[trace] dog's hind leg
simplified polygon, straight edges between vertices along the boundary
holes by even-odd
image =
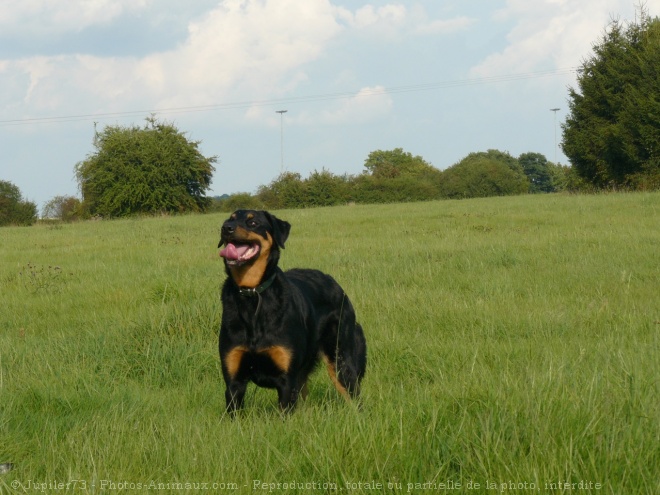
[[[350,352],[351,356],[351,361],[356,377],[358,384],[362,379],[366,371],[367,357],[366,341],[363,330],[360,324],[356,322],[354,331],[351,338],[352,343]]]
[[[333,359],[324,352],[322,355],[323,360],[325,363],[327,368],[328,374],[335,387],[340,394],[348,401],[350,401],[351,395],[345,386],[343,377],[343,375],[341,381],[338,376],[335,359]]]

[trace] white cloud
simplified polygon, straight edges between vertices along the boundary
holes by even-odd
[[[188,37],[174,49],[139,57],[100,56],[80,53],[54,56],[35,56],[14,60],[0,61],[0,89],[5,92],[1,101],[5,111],[11,110],[10,118],[19,118],[29,115],[69,115],[174,108],[238,101],[276,99],[290,94],[310,78],[306,72],[309,64],[320,59],[332,41],[349,30],[385,38],[394,36],[443,34],[467,27],[472,21],[465,17],[444,20],[430,19],[422,7],[407,8],[402,4],[394,3],[376,7],[367,4],[353,12],[333,4],[331,0],[219,0],[216,7],[188,23]],[[26,27],[36,30],[42,35],[50,30],[66,33],[113,20],[126,13],[150,7],[151,0],[25,0],[0,3],[0,29]],[[348,118],[362,119],[388,111],[392,104],[390,96],[366,96],[367,89],[325,114],[319,116],[324,122],[343,121]]]
[[[508,44],[504,50],[491,54],[471,70],[471,75],[475,77],[484,77],[505,74],[523,73],[538,70],[575,67],[591,52],[592,44],[596,42],[613,16],[620,14],[623,18],[630,18],[634,15],[632,3],[627,0],[541,0],[533,2],[526,0],[507,0],[506,7],[495,14],[494,21],[514,21],[515,25],[507,37]],[[660,0],[649,1],[660,6]],[[552,67],[548,66],[547,61],[552,61]]]
[[[90,26],[109,22],[124,13],[139,11],[149,4],[149,0],[22,0],[17,2],[5,1],[0,2],[0,29],[4,34],[33,32],[48,33],[58,33],[81,30]]]
[[[56,102],[61,102],[67,113],[74,111],[72,107],[94,103],[94,109],[116,110],[120,108],[162,108],[217,103],[230,98],[245,96],[260,98],[278,93],[305,79],[304,66],[320,56],[329,40],[342,29],[335,19],[336,11],[328,0],[309,0],[303,3],[293,0],[266,1],[262,0],[224,0],[205,16],[189,25],[189,35],[185,42],[172,51],[151,54],[142,58],[71,55],[52,57],[35,57],[3,62],[4,71],[0,77],[26,78],[30,82],[12,97],[29,105],[34,112],[53,108]],[[31,2],[18,11],[3,12],[17,18],[27,15],[37,2]],[[91,2],[90,12],[97,12],[105,5],[104,1]],[[74,8],[59,10],[60,17],[67,18]]]
[[[357,9],[354,13],[342,8],[338,8],[338,17],[354,30],[374,33],[378,36],[394,37],[407,34],[424,35],[445,34],[462,30],[473,24],[475,20],[466,16],[447,19],[429,19],[428,15],[421,5],[415,5],[409,9],[403,4],[389,4],[379,7],[369,4]]]
[[[353,27],[360,28],[370,27],[378,24],[391,26],[395,26],[401,24],[405,20],[407,11],[405,7],[401,5],[394,5],[390,4],[377,8],[371,5],[367,5],[357,10],[352,19]]]
[[[451,19],[443,19],[435,20],[420,24],[414,31],[418,34],[424,35],[447,34],[464,30],[474,24],[477,20],[466,16],[462,16]]]
[[[375,86],[371,87],[364,87],[354,95],[338,101],[330,108],[322,111],[317,115],[308,111],[301,113],[296,119],[296,123],[303,125],[314,123],[319,123],[323,125],[349,125],[368,122],[385,116],[392,110],[393,104],[393,100],[384,87],[380,86]]]
[[[239,82],[254,95],[275,92],[284,75],[319,57],[328,41],[338,33],[341,29],[334,16],[334,10],[328,0],[307,1],[303,4],[295,0],[281,0],[277,2],[265,2],[258,0],[231,0],[224,2],[201,21],[190,26],[190,36],[184,45],[176,52],[168,56],[167,65],[173,68],[171,76],[179,80],[182,87],[193,88],[209,93],[206,97],[212,98],[217,92]]]

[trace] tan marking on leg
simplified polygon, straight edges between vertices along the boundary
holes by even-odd
[[[234,379],[238,372],[240,368],[241,361],[244,355],[248,350],[248,348],[244,346],[236,346],[229,351],[225,356],[223,362],[226,369],[230,377],[230,378]]]
[[[340,383],[336,375],[335,363],[332,363],[326,355],[322,353],[322,358],[327,366],[328,373],[334,385],[337,390],[347,401],[351,400],[348,392],[344,386]]]
[[[267,348],[261,349],[257,352],[268,355],[278,369],[284,373],[288,372],[291,363],[292,357],[292,352],[288,348],[281,346],[272,346]]]

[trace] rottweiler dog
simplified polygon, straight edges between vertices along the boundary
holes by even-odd
[[[236,210],[222,225],[219,246],[228,276],[222,288],[223,311],[219,339],[219,351],[226,388],[226,409],[232,415],[243,406],[245,391],[250,380],[258,386],[277,389],[280,409],[287,412],[293,409],[299,396],[305,397],[307,393],[307,379],[319,361],[323,359],[335,388],[347,399],[357,398],[366,366],[366,342],[362,328],[357,322],[352,304],[338,283],[328,275],[314,269],[292,269],[285,272],[277,266],[281,252],[289,235],[291,225],[266,211]]]

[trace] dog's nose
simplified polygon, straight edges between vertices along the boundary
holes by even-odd
[[[224,223],[221,230],[223,235],[230,235],[234,233],[235,229],[234,224]]]

